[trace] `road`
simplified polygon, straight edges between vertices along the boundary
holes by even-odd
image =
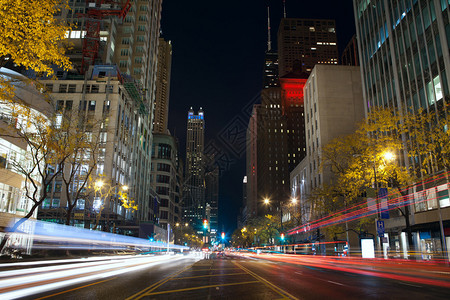
[[[184,299],[335,299],[450,299],[450,273],[447,266],[430,267],[426,264],[426,278],[412,270],[395,268],[391,262],[381,271],[382,261],[362,266],[353,262],[337,262],[332,265],[346,265],[347,270],[327,267],[322,260],[305,257],[300,261],[290,260],[275,256],[250,257],[232,255],[213,259],[201,259],[197,256],[175,256],[163,261],[149,263],[129,272],[124,271],[115,275],[104,274],[105,277],[38,293],[23,298],[26,299]],[[405,280],[394,279],[389,276],[377,276],[384,274],[392,274],[402,276],[407,273],[409,277],[398,277]],[[351,272],[351,268],[358,270],[370,269],[374,273]],[[0,280],[0,293],[2,292],[2,284],[4,280]],[[44,280],[46,276],[44,272],[39,280]],[[115,264],[111,262],[106,264],[112,268]],[[422,279],[415,282],[414,278]]]

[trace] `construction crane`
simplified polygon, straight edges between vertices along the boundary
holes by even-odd
[[[95,60],[98,56],[100,43],[100,33],[102,20],[110,16],[116,16],[121,19],[124,20],[131,7],[131,0],[118,1],[108,0],[86,0],[87,9],[85,14],[80,14],[77,16],[86,18],[85,25],[86,33],[83,40],[81,73],[83,74],[90,68],[88,67],[95,64]],[[110,8],[114,6],[119,8]]]

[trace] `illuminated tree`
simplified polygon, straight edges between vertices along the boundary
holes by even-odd
[[[53,76],[52,64],[67,70],[71,67],[69,59],[65,54],[66,48],[64,44],[65,34],[71,28],[62,20],[58,20],[54,16],[60,13],[62,8],[67,6],[67,0],[44,0],[40,1],[18,0],[0,0],[0,67],[4,67],[8,63],[12,62],[16,65],[32,70],[38,73],[45,73],[49,76]],[[0,98],[4,100],[8,99],[13,100],[14,88],[7,79],[0,77]]]

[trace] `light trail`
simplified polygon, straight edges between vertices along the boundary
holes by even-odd
[[[387,208],[383,208],[380,198],[376,199],[375,204],[368,206],[366,201],[363,201],[353,206],[339,211],[309,223],[294,228],[287,231],[287,235],[297,234],[301,232],[308,232],[315,229],[344,223],[345,222],[356,220],[375,215],[380,211],[388,211],[403,207],[421,203],[433,200],[439,200],[441,199],[437,196],[433,198],[428,198],[427,193],[433,188],[420,191],[414,194],[410,194],[404,197],[402,196],[393,198],[393,195],[397,195],[399,193],[392,193],[386,196],[387,198]],[[446,177],[450,172],[448,172],[434,177],[423,183],[431,183]],[[423,199],[420,200],[415,199],[415,196]],[[400,191],[405,191],[406,189]]]
[[[101,250],[135,250],[142,251],[144,248],[148,250],[153,249],[188,250],[190,248],[181,245],[169,244],[165,242],[150,241],[146,239],[92,230],[48,222],[33,220],[26,220],[18,229],[14,235],[33,239],[33,249],[54,249]]]
[[[389,279],[450,288],[450,270],[447,264],[432,262],[420,262],[398,259],[392,259],[388,260],[380,259],[373,259],[351,258],[347,257],[343,258],[336,256],[331,257],[321,256],[300,255],[280,254],[257,254],[246,252],[237,253],[231,252],[227,255],[241,256],[299,265],[326,269],[357,274],[362,275],[379,277]]]
[[[138,270],[165,263],[178,261],[188,258],[200,259],[199,255],[190,254],[189,256],[179,255],[166,255],[154,256],[146,255],[114,257],[97,258],[90,260],[83,259],[75,260],[65,260],[72,262],[61,265],[32,268],[26,268],[15,270],[3,271],[0,275],[0,299],[14,299],[32,295],[56,289],[84,282],[96,280]],[[27,265],[21,263],[10,263],[8,267],[22,267]],[[47,264],[47,261],[41,261],[40,264]]]

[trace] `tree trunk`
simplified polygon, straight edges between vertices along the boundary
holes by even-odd
[[[67,212],[65,224],[66,225],[70,226],[71,216],[74,206],[73,206],[69,204],[67,210]]]
[[[404,213],[400,208],[398,208],[405,219],[405,223],[408,242],[409,247],[409,251],[413,251],[414,250],[414,246],[410,221],[410,214],[409,205],[407,205],[406,204],[405,209]],[[410,189],[406,189],[406,192],[402,191],[399,189],[398,189],[401,195],[403,200],[405,200],[408,194],[408,190]]]

